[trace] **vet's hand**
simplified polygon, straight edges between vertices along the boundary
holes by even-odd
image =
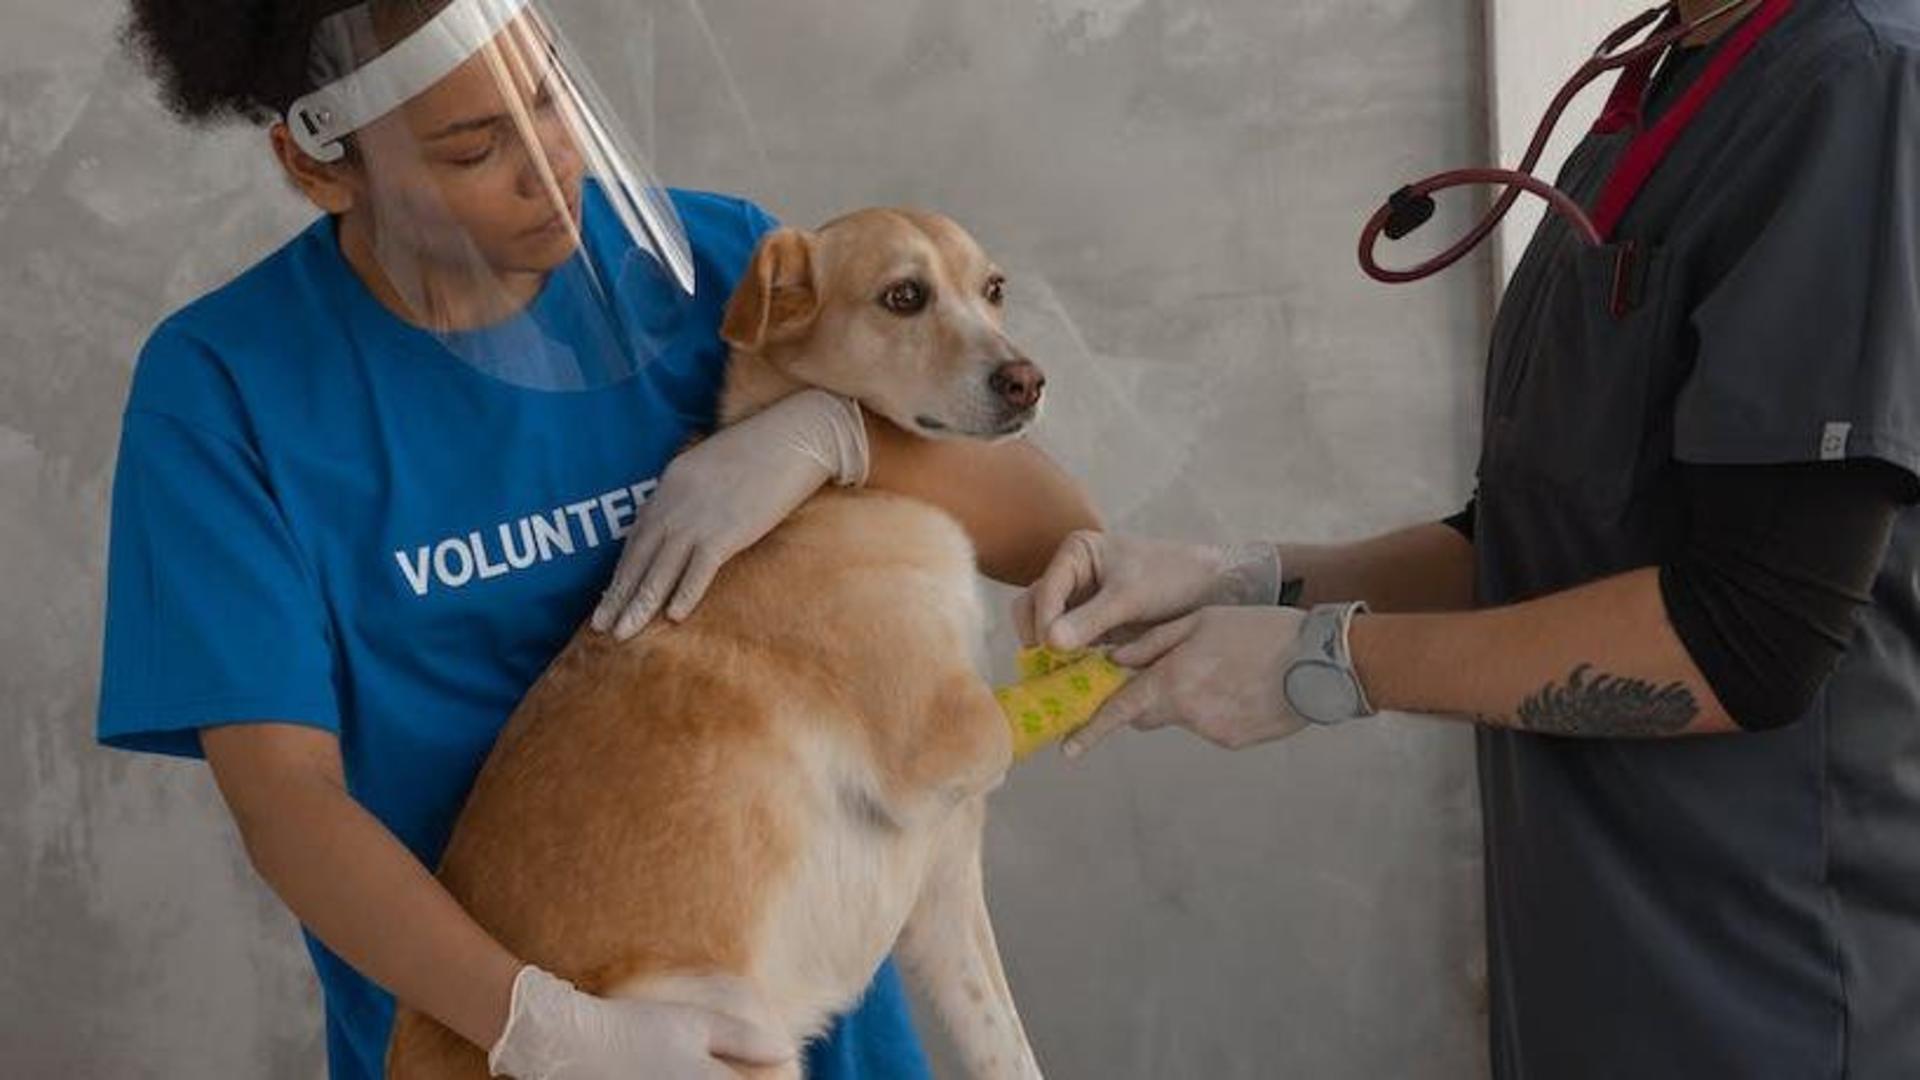
[[[1144,669],[1110,699],[1065,745],[1066,755],[1076,758],[1123,725],[1143,731],[1178,724],[1223,748],[1236,750],[1290,736],[1307,725],[1289,707],[1283,685],[1285,668],[1293,656],[1306,612],[1279,607],[1210,607],[1158,627],[1112,652],[1112,659],[1125,666]]]
[[[1211,605],[1275,605],[1281,589],[1281,562],[1275,545],[1259,543],[1223,547],[1181,544],[1096,532],[1078,532],[1068,537],[1041,578],[1014,603],[1014,624],[1024,646],[1044,644],[1067,651],[1108,640],[1118,631],[1163,623]]]
[[[721,1011],[661,1003],[596,998],[535,966],[527,964],[515,978],[509,1020],[487,1059],[491,1075],[527,1080],[628,1080],[641,1075],[669,1080],[731,1080],[736,1075],[729,1062],[752,1066],[779,1066],[794,1060],[792,1041],[747,1019],[756,1013],[754,993],[743,980],[720,977],[699,980],[702,996],[734,1005]]]
[[[641,632],[665,604],[667,617],[678,622],[692,613],[722,565],[759,540],[829,480],[848,487],[864,483],[868,469],[868,449],[863,418],[857,403],[811,388],[795,394],[697,444],[678,457],[666,471],[656,492],[641,508],[612,583],[592,617],[592,627],[625,640]]]

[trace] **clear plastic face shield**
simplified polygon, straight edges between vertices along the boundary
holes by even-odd
[[[698,284],[683,225],[616,114],[596,89],[556,20],[535,0],[373,0],[325,19],[316,29],[312,52],[313,91],[293,104],[286,119],[293,139],[310,158],[338,166],[353,193],[353,208],[339,216],[342,250],[382,304],[470,366],[509,383],[544,390],[593,389],[633,377],[677,332]]]

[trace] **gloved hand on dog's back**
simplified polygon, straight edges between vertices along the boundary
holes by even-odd
[[[612,582],[592,617],[593,629],[626,640],[641,632],[664,607],[667,617],[678,622],[692,613],[724,563],[765,536],[829,480],[845,487],[864,484],[870,463],[864,418],[857,403],[819,389],[805,389],[721,431],[685,451],[668,467],[654,495],[642,506]]]
[[[641,1075],[662,1080],[732,1080],[737,1074],[728,1063],[750,1066],[780,1066],[796,1056],[790,1041],[746,1018],[755,1012],[753,993],[743,980],[717,976],[698,981],[697,989],[716,1006],[712,1009],[660,1002],[603,999],[579,991],[572,984],[530,964],[521,969],[514,982],[508,1021],[488,1057],[489,1074],[524,1080],[630,1080]]]

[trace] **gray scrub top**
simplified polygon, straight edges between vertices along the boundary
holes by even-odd
[[[1507,604],[1673,558],[1688,533],[1678,463],[1761,464],[1876,457],[1920,475],[1920,0],[1800,0],[1693,121],[1602,249],[1588,248],[1551,215],[1520,265],[1498,315],[1486,384],[1476,540],[1481,602]],[[1588,741],[1493,730],[1477,736],[1485,834],[1494,1075],[1519,1079],[1920,1077],[1920,512],[1904,512],[1850,652],[1802,722],[1770,732],[1676,741]],[[1559,184],[1591,206],[1631,135],[1590,136],[1569,162]],[[1633,241],[1644,254],[1625,315],[1611,313],[1619,246]]]

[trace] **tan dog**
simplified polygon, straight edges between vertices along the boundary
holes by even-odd
[[[681,626],[655,626],[627,645],[585,630],[574,637],[507,724],[458,821],[439,875],[463,906],[515,953],[601,996],[681,1000],[675,977],[719,973],[746,977],[761,997],[761,1020],[801,1044],[854,1004],[890,949],[935,1006],[975,1078],[1040,1076],[1004,977],[982,890],[980,851],[985,795],[1001,782],[1012,754],[1008,725],[972,663],[983,631],[971,546],[956,522],[927,504],[874,492],[826,491],[726,568],[697,612]],[[904,211],[862,211],[810,233],[784,228],[765,239],[728,311],[722,334],[732,347],[722,422],[734,423],[808,384],[852,397],[903,428],[938,437],[998,438],[1022,432],[1035,416],[1044,380],[1001,331],[1001,278],[972,239],[946,218]],[[389,1076],[411,1080],[487,1076],[482,1053],[420,1013],[401,1012],[389,1051]]]

